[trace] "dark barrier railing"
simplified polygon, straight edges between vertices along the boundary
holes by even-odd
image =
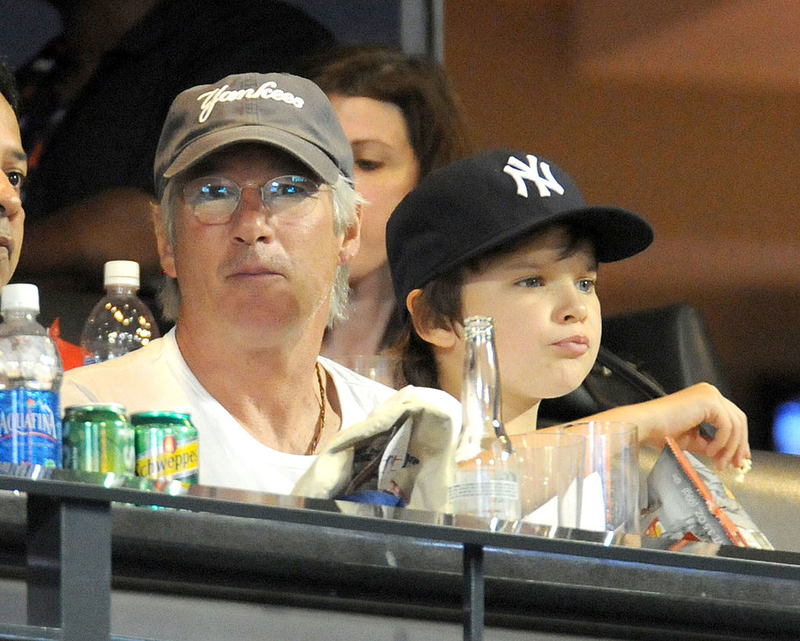
[[[323,500],[312,500],[201,486],[172,485],[160,488],[143,479],[0,464],[0,490],[13,490],[27,495],[26,541],[27,619],[27,638],[59,638],[68,641],[90,641],[111,638],[110,621],[112,569],[112,503],[168,508],[200,514],[196,518],[234,517],[320,529],[322,537],[331,528],[347,533],[369,533],[419,541],[443,543],[462,548],[462,615],[465,639],[482,639],[486,611],[486,554],[501,564],[504,554],[514,558],[514,567],[557,561],[610,571],[633,572],[660,578],[651,585],[633,586],[612,593],[606,587],[603,599],[620,599],[619,612],[630,606],[630,598],[642,599],[662,590],[664,603],[691,602],[691,580],[714,580],[724,595],[725,583],[741,586],[747,580],[761,592],[755,596],[707,599],[706,607],[715,617],[730,614],[731,622],[766,633],[800,629],[800,578],[800,555],[699,544],[687,547],[680,553],[668,552],[662,540],[508,523],[492,524],[476,519],[416,511]],[[552,577],[550,592],[569,589],[570,578],[566,574]],[[167,519],[179,514],[172,510],[141,510],[151,519]],[[590,594],[594,589],[589,582],[572,588]],[[514,579],[523,585],[531,581],[523,574]],[[685,588],[675,588],[677,575]],[[42,636],[42,628],[57,636]],[[496,615],[504,608],[491,606]],[[541,586],[549,580],[536,577]],[[613,607],[604,616],[614,617]],[[493,578],[502,586],[503,576]]]

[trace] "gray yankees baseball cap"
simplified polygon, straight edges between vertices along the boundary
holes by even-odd
[[[215,84],[196,86],[182,92],[173,101],[165,121],[158,144],[154,167],[156,194],[160,199],[168,180],[220,148],[243,142],[261,143],[282,149],[304,163],[327,183],[334,183],[340,173],[352,180],[353,174],[353,158],[350,146],[328,99],[318,86],[307,79],[284,73],[245,73],[226,77]]]

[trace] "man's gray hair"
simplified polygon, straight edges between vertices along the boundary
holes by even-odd
[[[357,223],[357,208],[366,201],[356,192],[352,181],[340,173],[335,183],[331,186],[333,210],[333,234],[338,235],[352,229]],[[173,251],[176,247],[175,215],[181,205],[180,195],[183,184],[179,175],[168,181],[158,208],[159,222]],[[349,263],[337,267],[331,290],[327,324],[329,328],[347,318],[347,306],[349,291]],[[177,280],[167,276],[158,296],[164,318],[171,321],[177,321],[181,299],[181,294]]]

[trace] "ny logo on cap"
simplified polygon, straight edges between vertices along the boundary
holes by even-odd
[[[517,194],[524,197],[528,198],[528,189],[525,180],[529,180],[535,183],[538,189],[540,197],[549,197],[552,190],[560,195],[564,195],[564,189],[553,176],[549,165],[544,162],[539,162],[535,156],[527,155],[528,165],[512,155],[508,158],[508,163],[503,170],[515,180],[517,188]]]

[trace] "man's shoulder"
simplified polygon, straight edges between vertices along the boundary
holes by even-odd
[[[135,369],[150,366],[162,356],[168,342],[167,338],[158,338],[151,341],[145,346],[137,350],[116,358],[103,362],[71,369],[64,373],[64,381],[113,376],[119,372],[128,372]]]
[[[171,372],[166,368],[159,365],[165,362],[164,355],[169,346],[169,338],[163,338],[152,341],[145,347],[120,357],[101,363],[76,368],[65,372],[61,391],[62,403],[64,407],[92,402],[120,402],[132,411],[137,410],[140,399],[145,399],[165,393],[167,388],[173,385]]]

